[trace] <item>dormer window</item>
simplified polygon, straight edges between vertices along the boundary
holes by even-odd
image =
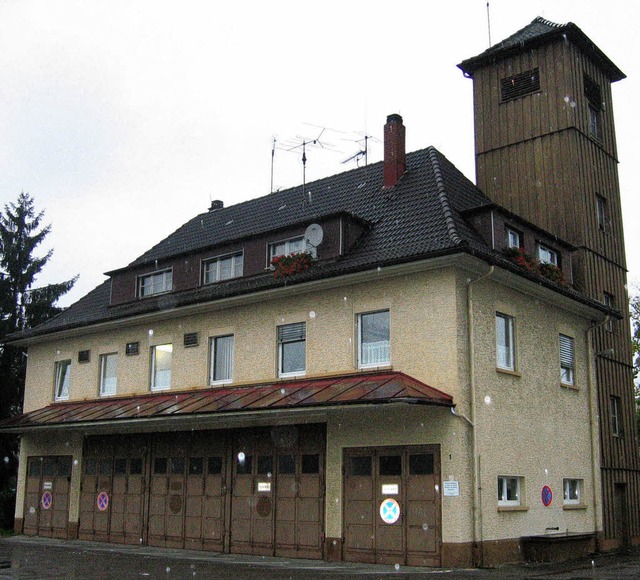
[[[203,266],[202,279],[204,285],[242,276],[243,272],[243,253],[223,256],[210,259],[203,262]]]
[[[517,231],[507,226],[506,234],[507,242],[507,248],[514,248],[518,249],[522,247],[522,238],[520,232]]]
[[[138,277],[138,297],[144,297],[171,291],[172,289],[172,270],[169,269]]]
[[[275,256],[288,255],[299,253],[305,251],[304,236],[300,236],[272,243],[269,244],[269,265]]]
[[[541,263],[550,264],[555,266],[559,266],[558,259],[558,253],[554,250],[551,249],[546,246],[539,244],[537,250],[537,258]]]

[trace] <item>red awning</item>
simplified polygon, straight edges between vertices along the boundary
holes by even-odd
[[[125,423],[147,419],[200,416],[275,410],[323,408],[357,404],[372,404],[402,402],[450,407],[454,406],[451,396],[400,372],[349,375],[321,379],[301,380],[235,387],[226,387],[184,392],[167,392],[128,397],[113,398],[76,402],[59,402],[40,409],[11,418],[0,423],[0,432],[24,432],[49,427],[85,427],[98,424],[121,422]]]

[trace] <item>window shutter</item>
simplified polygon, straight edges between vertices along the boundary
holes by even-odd
[[[278,327],[278,343],[284,343],[306,340],[306,324],[302,322],[300,323],[291,324]]]
[[[560,335],[559,340],[561,366],[567,368],[574,369],[574,342],[572,338],[564,335]]]

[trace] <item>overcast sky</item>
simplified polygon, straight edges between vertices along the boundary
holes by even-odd
[[[270,192],[271,150],[274,136],[279,148],[319,136],[325,147],[307,149],[307,182],[355,167],[355,163],[340,163],[360,150],[357,141],[364,133],[380,139],[387,114],[400,113],[407,128],[407,151],[434,145],[475,183],[471,83],[455,65],[489,47],[486,0],[410,1],[236,1],[0,0],[0,205],[15,201],[20,191],[30,192],[52,228],[45,245],[56,250],[39,283],[58,282],[80,274],[78,284],[60,304],[69,305],[103,281],[105,272],[125,265],[197,214],[207,210],[211,199],[222,199],[227,206]],[[630,285],[640,285],[640,229],[637,225],[639,207],[640,81],[639,10],[637,1],[493,0],[490,6],[492,44],[501,40],[540,16],[557,23],[575,22],[629,77],[613,85],[613,91]],[[274,185],[277,190],[302,183],[301,152],[278,149],[275,156]],[[371,140],[369,162],[381,160],[382,144]]]

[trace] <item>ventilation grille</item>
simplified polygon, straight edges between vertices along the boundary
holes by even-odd
[[[125,352],[127,356],[139,355],[139,343],[137,342],[130,342],[126,344]]]
[[[193,347],[198,346],[199,342],[198,338],[198,334],[199,333],[196,332],[192,333],[185,333],[184,336],[184,343],[183,341],[184,347]]]
[[[540,90],[540,82],[539,69],[535,68],[506,78],[501,79],[501,93],[502,103],[536,92]]]
[[[83,350],[78,352],[78,362],[81,363],[86,363],[90,362],[90,350]]]

